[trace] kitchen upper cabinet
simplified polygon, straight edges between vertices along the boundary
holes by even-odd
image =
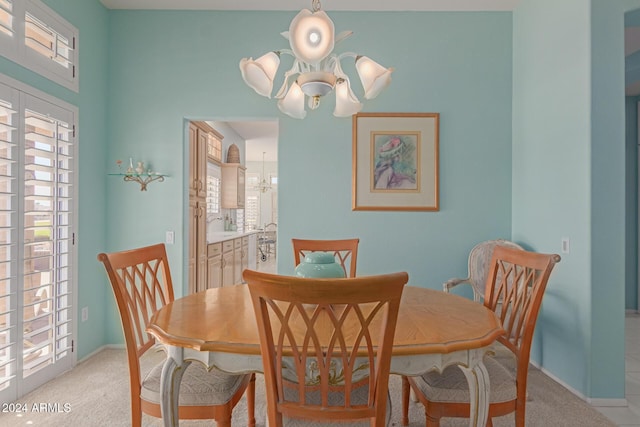
[[[222,142],[223,136],[214,130],[207,133],[207,154],[208,160],[217,163],[222,163]]]
[[[189,197],[206,198],[207,166],[208,161],[221,163],[222,143],[223,136],[205,122],[194,121],[190,122],[189,131],[189,138],[190,146],[189,157],[190,161],[189,166]]]
[[[222,183],[221,200],[222,208],[233,209],[244,208],[245,204],[245,167],[237,163],[221,163],[222,179],[221,178]]]

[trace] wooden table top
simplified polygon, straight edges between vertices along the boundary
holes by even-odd
[[[252,304],[247,285],[236,285],[226,287],[210,289],[180,298],[168,304],[153,315],[147,329],[160,343],[205,351],[212,351],[254,355],[260,355],[259,338]],[[462,297],[435,290],[406,286],[403,293],[394,341],[393,355],[408,355],[450,352],[478,348],[489,345],[504,332],[495,314],[478,303]]]

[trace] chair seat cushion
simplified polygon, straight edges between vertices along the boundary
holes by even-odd
[[[428,401],[435,402],[451,403],[470,402],[470,397],[469,386],[466,378],[462,370],[456,365],[446,367],[442,374],[434,371],[412,379]],[[491,357],[485,357],[484,362],[488,372],[490,381],[490,403],[496,403],[509,401],[515,399],[517,394],[515,377],[513,371],[506,367],[502,360],[498,361]]]
[[[237,391],[245,377],[251,374],[241,375],[228,374],[215,369],[208,372],[200,362],[193,362],[188,366],[183,375],[180,386],[179,401],[179,406],[203,406],[224,404],[230,400]],[[160,380],[163,363],[159,363],[152,368],[144,379],[141,386],[141,398],[147,401],[160,404]]]

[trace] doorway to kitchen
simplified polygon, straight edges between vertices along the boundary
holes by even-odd
[[[278,154],[277,150],[278,132],[278,121],[247,122],[228,122],[229,126],[245,139],[246,186],[245,190],[246,198],[244,216],[246,231],[255,231],[257,235],[257,269],[275,273],[276,269],[278,230]]]
[[[254,233],[256,245],[249,249],[249,256],[255,258],[255,263],[248,263],[260,271],[276,272],[278,213],[278,132],[279,124],[277,119],[243,120],[208,120],[204,122],[219,134],[221,142],[221,161],[207,168],[207,208],[206,233],[226,230],[226,220],[233,220],[237,233]],[[228,163],[227,155],[232,144],[239,148],[239,159],[244,172],[242,202],[232,209],[227,209],[221,199],[224,188],[223,176],[209,173],[209,169],[218,169]],[[214,205],[216,197],[218,199],[217,210]]]

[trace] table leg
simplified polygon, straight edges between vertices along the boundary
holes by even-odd
[[[164,427],[175,427],[179,426],[179,416],[178,412],[180,383],[185,370],[189,366],[190,362],[185,363],[183,359],[184,349],[181,347],[168,346],[167,351],[167,358],[164,364],[161,374],[161,382],[160,386],[161,394],[161,411]]]
[[[470,393],[470,427],[485,427],[488,416],[488,409],[490,400],[490,385],[489,376],[483,361],[484,352],[473,352],[471,366],[467,367],[460,364],[460,368],[463,372],[469,385]]]

